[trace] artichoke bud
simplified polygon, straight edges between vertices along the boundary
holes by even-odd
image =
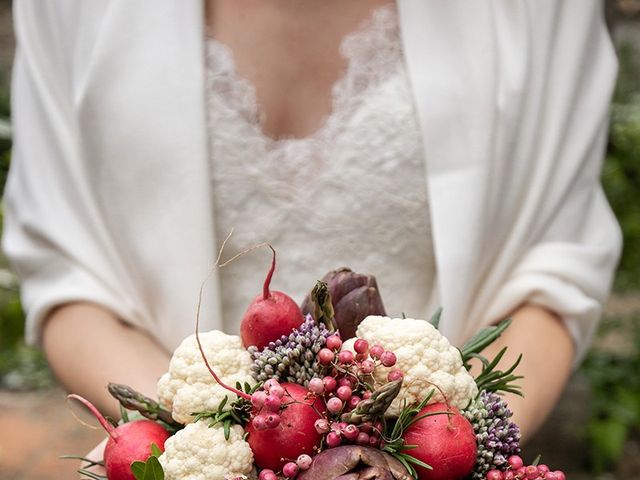
[[[326,274],[313,290],[311,294],[306,297],[302,305],[302,313],[312,313],[317,321],[325,318],[328,313],[328,305],[322,305],[328,298],[331,303],[332,309],[331,317],[344,340],[355,336],[356,328],[363,319],[370,315],[386,315],[382,299],[380,295],[375,277],[371,275],[358,274],[348,268],[344,267]],[[325,283],[328,294],[316,291],[319,287],[320,283]],[[317,296],[322,293],[322,297]]]

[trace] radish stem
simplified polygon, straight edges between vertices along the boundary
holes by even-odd
[[[206,278],[200,288],[196,316],[196,326],[195,331],[196,341],[203,360],[207,368],[215,380],[219,385],[240,397],[250,401],[251,400],[251,396],[233,387],[226,385],[217,375],[210,365],[207,359],[199,337],[199,326],[200,312],[203,292],[206,281]]]
[[[70,394],[66,397],[69,399],[73,399],[77,400],[90,410],[93,415],[94,415],[101,425],[106,431],[110,437],[117,441],[118,435],[113,425],[107,421],[97,408],[89,401],[83,397],[79,395],[75,394]]]
[[[269,244],[266,245],[271,249],[272,253],[272,262],[263,286],[263,300],[266,300],[272,296],[269,289],[273,274],[275,270],[276,264],[276,252],[274,248]]]

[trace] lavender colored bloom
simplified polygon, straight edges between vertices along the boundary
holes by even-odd
[[[463,413],[472,424],[475,430],[478,447],[476,463],[471,479],[480,480],[485,478],[487,472],[492,469],[504,470],[506,466],[508,457],[520,453],[520,434],[519,427],[510,420],[512,413],[503,399],[495,393],[483,391],[479,396]]]
[[[302,325],[287,336],[283,336],[278,340],[271,342],[260,352],[255,346],[248,349],[254,363],[252,367],[252,374],[257,381],[263,382],[270,378],[302,385],[307,387],[309,382],[313,377],[318,376],[318,371],[322,369],[317,360],[317,353],[324,347],[326,340],[333,332],[329,331],[323,323],[319,324],[308,314]]]

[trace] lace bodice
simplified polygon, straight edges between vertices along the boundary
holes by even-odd
[[[221,242],[233,227],[234,232],[225,249],[227,256],[264,241],[271,243],[280,254],[272,288],[285,291],[300,301],[318,278],[331,269],[346,265],[357,271],[376,275],[389,314],[423,317],[430,313],[435,274],[421,140],[402,54],[395,6],[387,6],[374,11],[366,23],[342,40],[341,53],[348,62],[346,72],[333,88],[333,108],[320,129],[308,137],[273,139],[264,134],[261,127],[262,115],[253,84],[236,74],[232,51],[214,38],[207,41],[208,89],[211,165],[217,238]],[[225,328],[235,331],[247,305],[259,292],[269,264],[268,252],[246,255],[220,271]]]

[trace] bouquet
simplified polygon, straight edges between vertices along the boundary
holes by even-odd
[[[507,370],[497,369],[506,349],[490,360],[481,354],[510,324],[509,319],[484,329],[458,350],[438,330],[440,310],[429,320],[387,317],[375,279],[344,268],[328,273],[313,289],[300,308],[286,293],[269,290],[275,266],[275,252],[262,292],[249,306],[241,322],[240,336],[214,331],[197,333],[185,339],[174,352],[168,372],[158,381],[158,401],[150,399],[124,385],[109,384],[109,391],[121,403],[122,421],[109,423],[86,399],[71,394],[90,408],[110,435],[102,461],[109,480],[238,480],[242,479],[355,480],[494,480],[527,479],[564,480],[566,475],[541,464],[525,465],[520,455],[520,429],[510,419],[512,414],[501,392],[519,393],[515,371],[519,360]],[[475,378],[470,372],[473,357],[483,366]],[[91,478],[103,478],[84,468],[80,472]]]

